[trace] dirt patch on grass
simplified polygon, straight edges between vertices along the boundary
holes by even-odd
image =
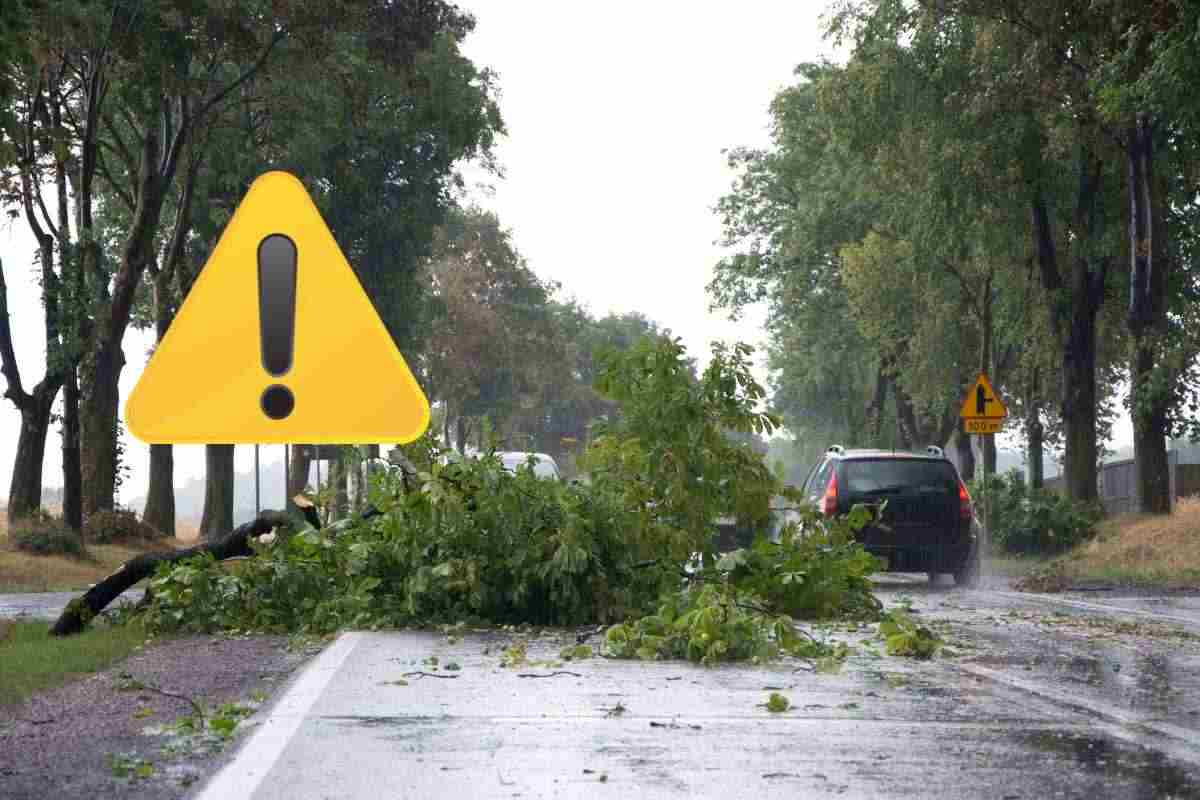
[[[188,546],[189,543],[176,539],[165,539],[129,544],[88,545],[84,558],[64,555],[36,555],[18,549],[8,537],[6,530],[0,530],[0,593],[40,592],[47,591],[72,591],[86,588],[111,574],[118,566],[144,552],[170,550]],[[4,517],[0,511],[0,529]]]
[[[1132,514],[1118,516],[1102,522],[1095,538],[1032,572],[1017,584],[1017,588],[1032,591],[1064,591],[1082,583],[1153,586],[1168,589],[1184,589],[1200,583],[1200,495],[1179,500],[1173,513],[1169,516]]]
[[[34,696],[21,705],[0,710],[0,795],[8,800],[58,798],[169,798],[182,796],[217,767],[222,749],[231,745],[209,723],[216,718],[237,720],[267,699],[314,650],[288,651],[284,637],[231,638],[202,636],[162,640],[99,674]],[[199,725],[194,702],[206,712]]]

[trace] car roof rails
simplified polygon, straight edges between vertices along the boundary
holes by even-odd
[[[943,458],[946,457],[942,448],[934,445],[931,445],[926,448],[926,453],[931,456],[937,458]]]
[[[844,447],[840,445],[836,444],[828,447],[827,453],[831,453],[839,455],[843,455],[845,451]]]

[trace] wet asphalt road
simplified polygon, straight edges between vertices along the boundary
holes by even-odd
[[[79,592],[50,592],[7,594],[0,594],[0,619],[10,619],[19,618],[52,620],[57,618],[68,603],[83,593]],[[142,589],[130,589],[121,595],[109,608],[126,603],[136,603],[142,596]]]
[[[563,665],[501,669],[498,656],[513,634],[470,634],[456,643],[434,633],[358,633],[342,637],[304,671],[271,710],[262,714],[229,767],[199,791],[202,798],[354,798],[762,797],[1129,798],[1200,798],[1200,598],[1141,598],[1069,596],[1066,603],[1007,592],[1002,582],[974,592],[897,575],[881,581],[880,596],[890,608],[902,603],[949,642],[949,653],[929,662],[873,654],[865,632],[827,631],[823,634],[861,643],[839,675],[817,675],[789,664],[704,668],[678,663],[642,663],[595,659]],[[530,642],[530,659],[554,658],[568,636],[549,634]],[[773,689],[789,697],[793,710],[772,715],[761,706]],[[462,667],[430,677],[403,674],[428,670],[431,655]]]

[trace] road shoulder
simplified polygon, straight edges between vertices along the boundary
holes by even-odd
[[[313,653],[313,649],[288,649],[285,636],[230,637],[191,636],[155,641],[126,660],[99,673],[37,695],[18,706],[0,710],[0,795],[6,798],[87,797],[159,798],[180,797],[218,767],[229,738],[209,724],[217,717],[235,722],[258,706],[269,702],[291,673]],[[198,724],[197,704],[204,713],[204,722]]]

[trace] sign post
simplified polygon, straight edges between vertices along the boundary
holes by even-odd
[[[981,452],[986,451],[982,444],[982,437],[991,436],[1001,431],[1008,414],[1007,409],[994,390],[986,375],[982,371],[964,399],[960,412],[966,434],[974,435],[980,439]],[[988,476],[984,474],[983,491],[984,514],[983,525],[985,545],[990,538],[990,496]]]

